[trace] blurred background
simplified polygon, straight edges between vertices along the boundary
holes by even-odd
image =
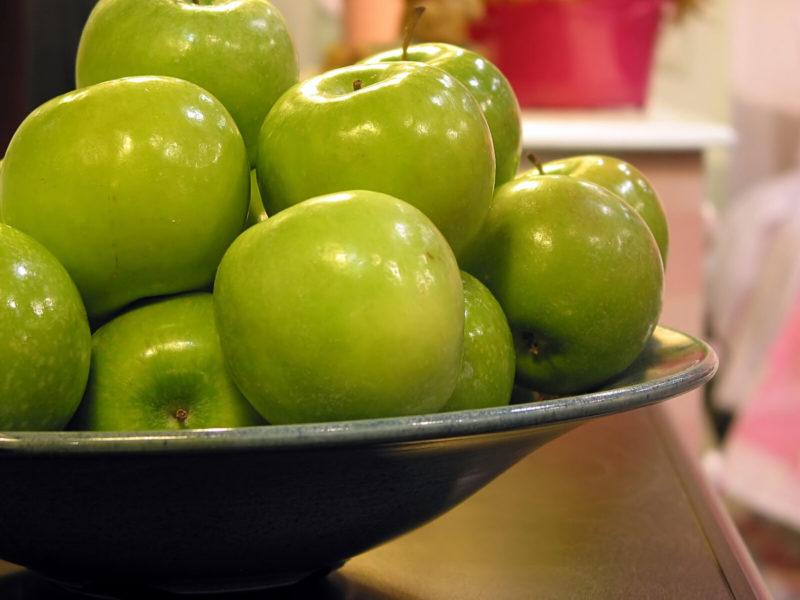
[[[800,599],[800,1],[790,0],[272,0],[286,17],[298,50],[302,77],[351,63],[378,50],[398,45],[402,20],[409,6],[423,4],[428,9],[415,35],[421,41],[444,41],[476,48],[495,62],[511,81],[523,108],[523,154],[533,151],[544,160],[570,154],[601,153],[622,156],[637,165],[652,180],[666,208],[671,234],[663,323],[712,340],[721,357],[721,372],[705,391],[671,401],[669,411],[678,434],[724,496],[776,599]],[[95,0],[1,0],[0,7],[0,157],[21,120],[40,103],[74,87],[74,58],[80,33]]]

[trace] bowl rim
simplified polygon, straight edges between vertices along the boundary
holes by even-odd
[[[718,368],[718,359],[712,347],[702,340],[670,328],[659,326],[656,331],[680,336],[699,351],[699,358],[679,372],[648,380],[592,392],[505,406],[399,417],[287,425],[270,425],[230,428],[116,432],[66,431],[0,431],[0,456],[50,454],[189,453],[266,450],[291,450],[400,444],[496,433],[575,422],[643,407],[680,395],[710,381]]]

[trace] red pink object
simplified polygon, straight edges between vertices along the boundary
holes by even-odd
[[[487,55],[508,78],[523,107],[574,107],[641,106],[645,102],[653,52],[665,6],[670,0],[510,0],[488,3],[485,18],[473,28],[473,37]]]

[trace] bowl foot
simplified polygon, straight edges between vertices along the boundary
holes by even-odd
[[[338,562],[308,571],[273,573],[260,576],[242,578],[160,582],[149,586],[143,586],[128,582],[112,581],[94,581],[78,582],[59,579],[49,579],[54,583],[67,590],[92,597],[112,600],[139,600],[146,598],[153,600],[199,595],[206,600],[213,600],[216,596],[228,598],[232,595],[245,598],[251,593],[278,588],[287,588],[286,592],[294,590],[291,586],[315,585],[315,581],[323,578],[343,565],[345,561]],[[278,595],[276,600],[282,596]]]

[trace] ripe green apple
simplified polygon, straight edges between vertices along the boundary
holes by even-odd
[[[460,375],[455,390],[441,411],[476,409],[504,405],[510,402],[515,372],[515,354],[512,336],[506,317],[497,301],[486,287],[468,273],[462,272],[465,308],[464,342]]]
[[[83,29],[76,61],[76,79],[78,88],[117,78],[136,75],[163,75],[188,80],[206,89],[225,105],[237,124],[246,143],[251,164],[255,158],[256,139],[263,119],[279,96],[299,80],[296,54],[283,17],[268,0],[101,0],[95,7]]]
[[[648,225],[659,247],[662,259],[666,266],[668,247],[668,231],[666,217],[662,206],[652,186],[641,172],[628,162],[612,157],[596,155],[583,155],[552,161],[542,165],[544,173],[555,175],[567,175],[597,184],[615,193],[636,210]],[[540,174],[535,168],[521,177],[536,177]]]
[[[316,422],[418,414],[438,411],[452,394],[460,371],[464,318],[464,300],[458,266],[448,243],[427,217],[410,205],[388,195],[367,191],[349,191],[308,199],[246,230],[232,245],[223,258],[214,285],[215,312],[223,349],[236,385],[270,423]]]
[[[518,169],[521,150],[521,125],[519,104],[511,86],[500,70],[480,54],[454,45],[443,43],[426,43],[409,46],[405,60],[402,48],[386,51],[361,61],[362,64],[406,60],[424,63],[444,70],[466,86],[479,103],[491,131],[496,161],[495,188],[514,177]]]
[[[91,349],[91,335],[85,310],[78,291],[66,271],[53,255],[35,240],[7,225],[0,224],[0,430],[43,430],[63,428],[72,416],[81,399],[89,372]]]
[[[264,207],[270,216],[305,199],[333,192],[362,189],[387,193],[412,204],[428,216],[448,240],[456,253],[477,233],[491,202],[494,180],[494,157],[491,135],[479,105],[466,88],[453,77],[439,69],[419,63],[406,62],[351,66],[325,73],[293,87],[280,98],[264,121],[259,137],[257,172]]]
[[[84,399],[70,427],[87,430],[146,430],[233,427],[264,424],[263,420],[236,388],[226,368],[214,319],[212,296],[208,292],[171,297],[133,308],[100,327],[92,336],[92,368]]]
[[[0,179],[3,191],[0,219],[37,239],[63,263],[82,294],[90,319],[95,321],[140,298],[187,291],[210,285],[221,256],[244,226],[248,208],[248,167],[244,143],[230,115],[220,103],[197,85],[170,77],[134,77],[107,82],[60,96],[42,105],[24,120],[10,142]]]
[[[502,306],[512,329],[517,356],[517,377],[520,383],[547,394],[564,394],[586,390],[606,380],[629,365],[643,349],[659,318],[663,280],[662,262],[654,238],[642,218],[618,196],[599,186],[573,177],[548,175],[514,180],[499,188],[480,235],[466,254],[462,267],[485,283]]]
[[[250,187],[250,201],[248,215],[246,225],[249,227],[267,219],[267,215],[264,209],[260,194],[258,188],[255,169],[251,170]]]

